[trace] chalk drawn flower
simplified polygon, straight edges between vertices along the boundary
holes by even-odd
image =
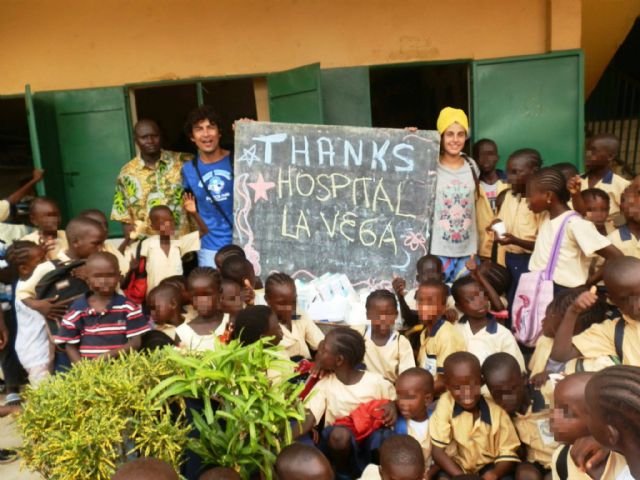
[[[426,239],[422,233],[415,233],[411,231],[404,237],[404,245],[410,248],[410,250],[415,251],[419,248],[426,250]]]

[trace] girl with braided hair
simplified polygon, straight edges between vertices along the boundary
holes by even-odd
[[[605,447],[621,454],[625,458],[627,465],[617,476],[615,480],[627,480],[640,479],[640,367],[619,365],[607,368],[595,374],[586,386],[586,397],[589,415],[588,420],[589,429],[594,438]]]
[[[546,167],[535,172],[527,184],[527,195],[530,210],[535,214],[541,214],[541,220],[533,252],[529,264],[529,271],[541,271],[546,269],[551,257],[555,237],[566,220],[566,226],[561,242],[556,266],[553,273],[554,295],[563,289],[576,287],[580,285],[598,283],[600,274],[589,277],[590,256],[597,254],[607,259],[623,255],[606,237],[601,235],[593,224],[570,210],[567,204],[570,198],[565,178],[559,170],[552,167]]]

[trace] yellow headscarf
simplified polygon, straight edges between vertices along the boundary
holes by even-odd
[[[438,132],[442,135],[446,129],[450,127],[453,123],[457,123],[461,125],[465,130],[468,136],[469,134],[469,124],[467,116],[463,110],[450,107],[444,107],[441,111],[437,120],[437,128]]]

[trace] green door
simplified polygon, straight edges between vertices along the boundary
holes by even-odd
[[[130,124],[126,101],[125,90],[121,88],[104,88],[100,89],[55,92],[56,121],[59,138],[60,159],[64,181],[68,213],[71,218],[86,208],[99,208],[109,217],[112,205],[115,182],[120,169],[133,155],[130,144]],[[121,234],[121,229],[119,223],[110,222],[110,235]]]
[[[583,162],[584,124],[583,74],[582,51],[567,51],[533,56],[477,61],[472,66],[472,92],[473,100],[471,132],[474,140],[489,138],[497,142],[501,159],[501,166],[505,163],[510,153],[519,148],[530,147],[540,150],[545,165],[563,162],[571,162],[581,170]]]
[[[30,139],[35,167],[45,169],[44,181],[38,184],[38,195],[46,194],[58,203],[65,223],[68,219],[64,180],[61,167],[55,108],[55,92],[40,92],[32,93],[29,85],[25,86],[25,96],[28,125],[30,133]]]
[[[320,124],[324,123],[322,97],[320,64],[316,63],[286,71],[269,74],[267,79],[269,98],[270,119],[274,122],[280,122],[314,124]]]
[[[322,101],[324,117],[324,124],[370,127],[372,123],[370,90],[369,67],[354,67],[350,68],[321,69],[321,81]]]

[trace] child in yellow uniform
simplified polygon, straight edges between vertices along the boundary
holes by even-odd
[[[499,479],[513,472],[519,460],[517,453],[520,443],[515,429],[507,413],[490,398],[483,397],[481,393],[482,379],[480,363],[475,356],[467,352],[457,352],[446,358],[444,367],[447,392],[440,397],[436,409],[431,417],[429,426],[432,443],[432,453],[434,460],[447,475],[453,476],[468,473],[480,473],[484,479]],[[456,446],[456,453],[450,457],[444,450],[452,444]]]
[[[295,282],[290,276],[284,273],[272,273],[265,282],[265,299],[269,307],[276,313],[283,332],[283,339],[280,345],[285,349],[288,357],[297,361],[303,359],[312,359],[310,349],[317,350],[324,336],[318,326],[303,312],[297,312],[297,296]]]
[[[380,466],[376,465],[369,465],[365,470],[359,480],[385,480],[389,479],[414,480],[423,480],[425,477],[424,459],[418,442],[410,436],[406,435],[394,435],[383,442],[379,450],[380,458]],[[305,477],[305,480],[310,480],[310,477]]]
[[[551,463],[553,480],[589,480],[593,478],[614,479],[619,472],[624,466],[615,455],[609,455],[607,461],[587,471],[576,465],[571,454],[572,446],[578,439],[585,439],[590,436],[589,424],[589,414],[585,394],[585,390],[588,383],[593,377],[595,373],[577,373],[566,377],[557,384],[554,393],[554,406],[550,420],[550,426],[556,441],[561,444],[554,452]]]
[[[197,267],[189,274],[188,281],[189,291],[192,298],[193,305],[198,314],[195,318],[178,326],[175,333],[180,339],[181,348],[198,351],[211,350],[215,349],[215,339],[227,335],[228,316],[218,309],[218,301],[220,290],[220,278],[218,272],[210,267]]]
[[[566,313],[564,318],[557,331],[551,354],[552,359],[559,362],[566,362],[573,358],[581,356],[588,357],[617,356],[624,365],[640,365],[640,314],[635,302],[640,296],[640,259],[633,257],[618,257],[606,262],[603,272],[604,281],[610,299],[621,311],[623,317],[593,325],[581,334],[572,337],[578,315],[599,301],[594,288],[580,295]]]
[[[445,391],[443,368],[445,360],[450,354],[467,349],[463,337],[454,325],[447,321],[444,316],[446,308],[446,299],[448,295],[448,287],[441,281],[430,280],[421,284],[417,291],[418,309],[418,315],[423,326],[423,330],[420,336],[420,347],[417,359],[418,366],[428,371],[435,379],[434,394],[438,396]]]
[[[500,406],[511,416],[520,439],[526,449],[526,462],[521,463],[516,470],[516,479],[527,472],[527,478],[542,478],[550,473],[551,457],[557,446],[550,429],[549,420],[550,410],[539,390],[535,390],[527,381],[526,375],[523,375],[517,362],[512,356],[506,353],[497,353],[488,357],[482,365],[482,374],[493,399]]]
[[[370,323],[365,330],[364,335],[366,349],[364,363],[368,371],[376,372],[394,384],[399,374],[410,368],[415,367],[415,361],[409,340],[398,332],[392,331],[398,315],[395,295],[387,290],[377,290],[368,295],[365,306],[367,318]]]
[[[492,258],[493,236],[487,232],[487,228],[495,217],[497,210],[496,200],[499,195],[509,188],[505,172],[496,168],[499,158],[497,145],[492,139],[480,139],[474,144],[472,153],[480,171],[479,182],[479,194],[476,199],[476,215],[479,241],[478,256],[485,258]]]
[[[516,358],[521,368],[522,373],[526,371],[524,359],[522,354],[512,333],[495,319],[489,312],[489,303],[485,291],[477,280],[470,276],[459,278],[452,286],[452,294],[456,302],[456,306],[464,315],[456,326],[465,341],[467,351],[472,353],[482,362],[491,354],[499,352],[507,352]]]
[[[635,178],[623,193],[621,199],[621,211],[625,218],[626,224],[621,226],[609,234],[608,237],[612,244],[621,250],[624,255],[640,258],[640,176]]]
[[[529,271],[528,266],[542,216],[531,211],[527,204],[526,191],[527,180],[540,167],[541,161],[538,151],[530,149],[523,149],[513,152],[507,162],[507,178],[511,188],[506,192],[495,222],[503,222],[506,233],[494,239],[505,252],[505,265],[511,275],[512,281],[507,294],[508,305],[512,306],[520,275]]]
[[[392,286],[397,296],[403,321],[404,326],[408,327],[412,327],[420,323],[417,313],[417,287],[407,291],[405,278],[395,276],[392,281]],[[416,265],[416,279],[418,286],[423,283],[432,280],[440,282],[444,282],[444,277],[442,261],[438,256],[427,254],[420,258]],[[455,311],[455,303],[449,295],[447,297],[447,317],[452,321],[456,321],[458,317]]]
[[[394,431],[399,434],[407,434],[417,440],[423,451],[425,468],[429,469],[432,464],[431,451],[431,441],[429,433],[429,417],[428,406],[434,401],[434,380],[432,375],[427,371],[421,368],[414,367],[402,373],[396,381],[396,403],[399,414]]]
[[[566,372],[567,364],[551,360],[550,356],[557,330],[565,313],[573,304],[579,295],[587,291],[587,287],[583,286],[565,290],[556,295],[547,308],[542,325],[543,333],[539,338],[528,365],[533,385],[541,386],[548,378],[549,374],[555,373]],[[607,308],[605,301],[599,298],[592,306],[580,314],[576,322],[573,335],[577,335],[596,323],[601,323],[605,320]]]
[[[27,240],[43,246],[45,248],[47,260],[53,260],[57,258],[60,252],[65,251],[68,247],[65,231],[58,229],[61,223],[61,215],[58,205],[51,199],[44,197],[37,197],[32,201],[29,211],[29,217],[31,224],[35,226],[37,230],[21,238],[21,240]]]
[[[611,171],[612,164],[619,154],[620,146],[619,140],[612,134],[605,133],[592,136],[586,140],[585,163],[585,172],[581,177],[581,189],[598,188],[605,191],[610,196],[610,208],[607,222],[610,224],[610,228],[620,225],[624,221],[620,214],[620,200],[622,192],[629,185],[629,181]]]
[[[315,360],[318,367],[329,372],[314,387],[306,402],[307,414],[297,436],[305,435],[324,417],[324,428],[321,434],[320,448],[328,456],[338,475],[348,475],[359,476],[364,468],[370,463],[373,447],[381,442],[380,429],[359,442],[356,442],[354,433],[343,426],[334,426],[335,421],[352,413],[359,405],[375,400],[390,400],[383,409],[384,413],[383,417],[385,425],[391,427],[395,425],[396,416],[395,403],[395,391],[392,384],[376,373],[359,370],[355,367],[364,360],[365,344],[361,334],[352,329],[344,327],[337,327],[329,332],[326,337],[320,344]]]
[[[143,241],[140,253],[142,257],[146,257],[147,287],[149,290],[155,287],[165,278],[183,273],[182,264],[182,257],[187,253],[200,250],[200,237],[207,234],[208,229],[200,217],[195,206],[195,202],[190,195],[185,194],[185,209],[196,221],[200,231],[192,232],[179,238],[174,238],[175,228],[175,223],[172,211],[169,207],[163,205],[155,206],[150,210],[149,217],[152,229],[160,234],[147,238]]]
[[[557,233],[568,216],[573,215],[567,221],[563,237],[561,241],[556,265],[553,275],[554,295],[564,288],[571,288],[591,282],[598,282],[598,278],[589,278],[589,268],[592,256],[596,253],[606,259],[612,258],[622,254],[606,237],[599,234],[594,224],[580,217],[567,207],[567,202],[570,198],[565,178],[560,171],[552,167],[541,169],[534,173],[528,184],[528,200],[531,211],[538,214],[544,214],[544,219],[539,228],[533,252],[529,264],[529,271],[542,271],[546,269],[549,262],[554,241]]]
[[[640,405],[638,401],[638,393],[640,389],[640,368],[628,366],[615,366],[606,369],[594,375],[587,385],[585,394],[589,413],[589,429],[593,437],[605,447],[624,456],[627,466],[618,475],[617,480],[631,480],[640,478]]]

